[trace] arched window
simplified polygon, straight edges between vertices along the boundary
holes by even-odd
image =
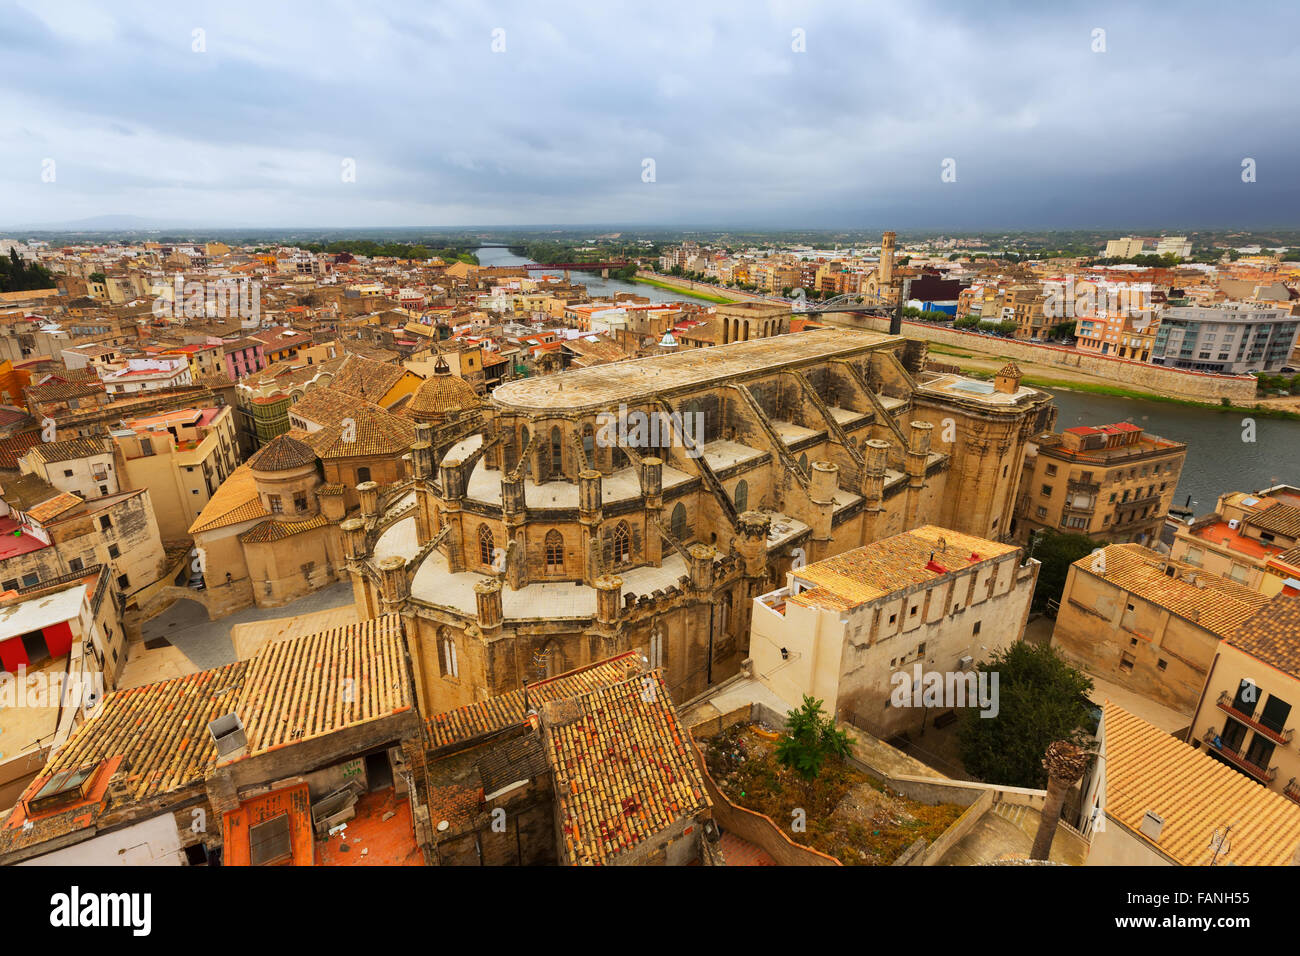
[[[530,441],[530,433],[528,427],[521,427],[521,434],[520,454],[523,458],[522,474],[526,476],[531,476],[531,459],[528,453],[528,448]]]
[[[650,668],[658,668],[663,666],[664,637],[661,631],[657,625],[651,634],[648,658]]]
[[[679,502],[674,508],[671,515],[671,535],[679,542],[685,542],[688,536],[687,519],[687,513],[684,504]]]
[[[742,479],[737,483],[734,493],[734,501],[735,509],[739,512],[745,512],[748,508],[748,486],[746,481]]]
[[[371,481],[371,470],[367,467],[359,467],[357,470],[357,484]]]
[[[551,433],[551,476],[561,476],[563,472],[562,453],[562,446],[563,442],[561,429],[557,426],[552,428]]]
[[[589,423],[583,426],[582,437],[582,443],[585,460],[584,467],[595,467],[595,435],[594,426]]]
[[[478,531],[480,558],[481,565],[493,566],[495,548],[493,535],[491,529],[485,525],[480,525]]]
[[[616,564],[627,563],[630,558],[630,534],[626,522],[619,522],[613,532],[613,557]]]
[[[564,569],[563,537],[557,530],[550,530],[545,537],[545,567],[546,573],[563,573]]]
[[[445,627],[439,630],[438,645],[438,652],[441,676],[454,678],[458,676],[458,662],[456,645],[449,632]]]
[[[809,466],[808,458],[806,452],[800,455],[798,462],[800,470],[806,475],[808,474]]]

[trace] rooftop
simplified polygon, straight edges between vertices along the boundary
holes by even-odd
[[[492,395],[495,403],[507,409],[525,411],[580,410],[638,400],[646,394],[687,387],[704,387],[735,375],[751,376],[789,366],[901,341],[899,337],[871,332],[839,329],[822,329],[612,363],[556,375],[512,381],[499,386]]]
[[[1300,679],[1300,597],[1278,596],[1245,621],[1239,629],[1227,639],[1227,643],[1295,678]]]
[[[1018,551],[1019,547],[928,525],[821,560],[793,571],[795,580],[812,588],[788,598],[791,603],[814,607],[845,610],[897,591]]]
[[[1229,852],[1217,862],[1238,865],[1294,865],[1300,845],[1300,806],[1229,767],[1111,703],[1103,705],[1106,773],[1105,812],[1127,828],[1135,838],[1154,846],[1183,865],[1208,865],[1214,852],[1209,845],[1214,832],[1226,823],[1232,824]],[[1158,841],[1141,834],[1142,819],[1149,810],[1165,820]]]

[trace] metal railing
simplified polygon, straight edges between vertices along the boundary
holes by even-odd
[[[1231,717],[1260,733],[1279,744],[1287,745],[1292,741],[1294,734],[1294,729],[1279,729],[1263,723],[1261,719],[1239,710],[1234,706],[1235,698],[1227,691],[1222,691],[1217,701],[1217,706]]]

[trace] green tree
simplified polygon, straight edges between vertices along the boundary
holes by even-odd
[[[1059,601],[1063,592],[1070,565],[1097,548],[1097,543],[1086,535],[1058,532],[1047,528],[1035,533],[1031,556],[1041,562],[1032,605],[1035,611],[1045,611],[1049,601]]]
[[[787,712],[787,729],[777,742],[776,755],[778,762],[793,770],[806,781],[816,780],[827,757],[846,758],[851,750],[847,733],[836,728],[834,720],[822,712],[822,702],[804,694],[802,707]]]
[[[1092,689],[1092,681],[1073,667],[1050,646],[1036,647],[1021,641],[994,655],[979,667],[980,673],[996,674],[997,716],[982,718],[980,707],[963,708],[959,715],[958,742],[964,769],[987,783],[1041,789],[1048,784],[1048,773],[1043,763],[1043,755],[1056,740],[1084,746],[1091,728],[1091,707],[1086,696]]]

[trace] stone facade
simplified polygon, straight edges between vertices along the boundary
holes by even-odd
[[[340,526],[361,616],[398,611],[408,616],[420,705],[431,712],[498,695],[537,679],[633,649],[663,669],[674,700],[685,700],[737,671],[748,650],[750,603],[797,563],[812,561],[930,522],[997,541],[1007,530],[1026,441],[1056,419],[1049,395],[1012,382],[998,392],[961,376],[924,372],[925,343],[862,332],[821,329],[501,385],[483,413],[442,428],[461,429],[462,437],[441,456],[432,424],[421,423],[411,454],[412,478],[362,498],[362,518]]]

